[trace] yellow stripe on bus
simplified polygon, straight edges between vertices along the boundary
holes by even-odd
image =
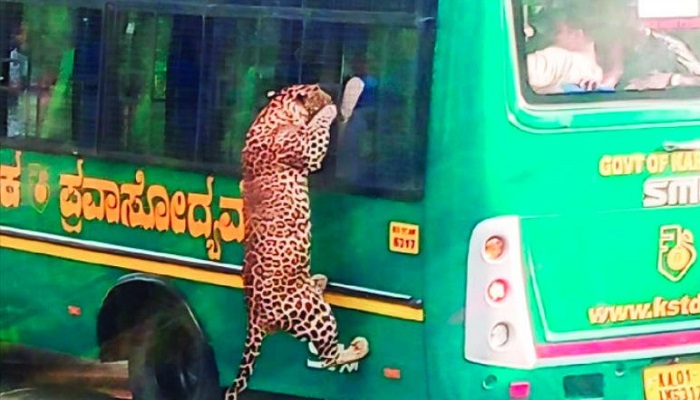
[[[0,247],[10,249],[55,257],[91,264],[102,265],[146,273],[188,280],[234,288],[242,289],[242,277],[235,275],[210,271],[181,265],[177,265],[156,261],[141,259],[137,257],[105,253],[95,250],[74,248],[69,246],[45,242],[38,240],[19,238],[0,234]],[[328,292],[325,296],[326,300],[331,304],[339,307],[367,312],[405,320],[424,321],[424,313],[422,309],[416,309],[408,306],[347,295]]]

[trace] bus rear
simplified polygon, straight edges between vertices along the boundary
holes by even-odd
[[[481,6],[493,25],[483,22],[483,37],[491,38],[481,53],[471,54],[481,60],[481,68],[470,71],[482,98],[463,107],[477,107],[463,117],[472,135],[460,144],[473,172],[462,175],[474,183],[474,171],[479,171],[479,193],[466,215],[453,224],[470,223],[465,290],[463,337],[464,375],[469,395],[445,385],[444,397],[499,399],[700,399],[700,268],[698,260],[700,225],[700,90],[697,56],[700,46],[698,2],[671,5],[641,0],[633,2],[505,1]],[[533,54],[570,50],[582,55],[590,50],[603,75],[593,89],[581,81],[565,82],[566,76],[544,83]],[[604,81],[615,69],[614,52],[622,53],[622,72],[610,87]],[[558,74],[557,57],[544,59],[549,63],[544,73]],[[572,50],[576,40],[591,44],[579,50]],[[581,63],[564,67],[584,69]]]

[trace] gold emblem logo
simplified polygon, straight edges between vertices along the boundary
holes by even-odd
[[[696,261],[697,257],[697,251],[694,244],[694,234],[688,229],[684,229],[679,225],[668,225],[660,227],[660,232],[658,258],[658,269],[660,273],[673,282],[678,282],[683,278]]]
[[[50,199],[50,189],[48,181],[49,177],[47,168],[42,165],[33,163],[28,165],[29,175],[29,184],[31,204],[38,212],[43,213]]]

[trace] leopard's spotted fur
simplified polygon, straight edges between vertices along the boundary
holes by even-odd
[[[236,400],[240,392],[245,389],[263,340],[267,334],[277,331],[287,332],[302,340],[312,341],[325,365],[336,365],[355,361],[367,355],[368,347],[365,338],[356,338],[348,349],[339,346],[337,325],[330,306],[322,297],[327,280],[323,275],[310,276],[310,212],[307,176],[320,168],[327,151],[330,139],[329,128],[338,111],[331,97],[317,85],[294,85],[272,94],[270,102],[259,114],[247,134],[242,156],[243,178],[241,185],[244,208],[245,229],[243,275],[244,291],[248,312],[248,328],[243,357],[237,377],[226,393],[226,400]]]

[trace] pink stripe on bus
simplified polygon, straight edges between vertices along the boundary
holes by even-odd
[[[700,343],[700,330],[694,330],[648,335],[590,341],[560,343],[537,345],[536,350],[538,358],[554,358],[596,354],[615,353],[634,351],[655,349]]]

